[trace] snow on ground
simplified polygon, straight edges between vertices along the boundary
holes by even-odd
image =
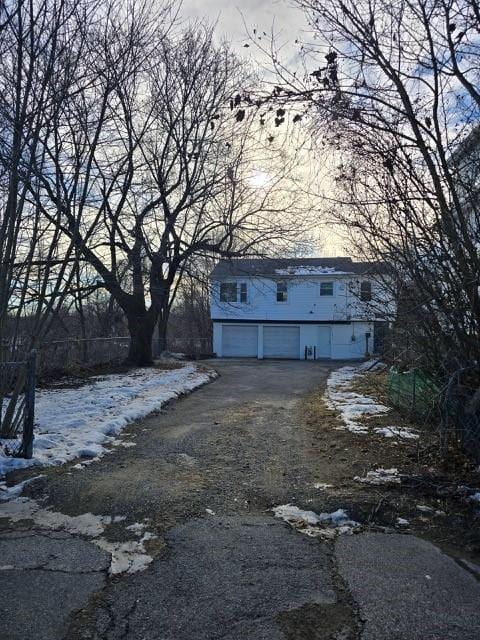
[[[135,523],[125,527],[125,531],[137,536],[141,536],[140,539],[120,542],[113,542],[108,540],[102,535],[109,524],[119,524],[125,521],[126,517],[121,515],[113,516],[95,515],[91,513],[87,513],[76,516],[71,516],[42,507],[34,500],[24,497],[0,504],[0,516],[5,517],[14,522],[22,520],[32,520],[36,526],[42,530],[53,531],[65,531],[71,534],[84,536],[96,545],[111,554],[111,562],[109,570],[110,574],[133,573],[144,569],[152,562],[152,557],[146,551],[144,543],[157,537],[152,533],[145,530],[147,525],[143,523]]]
[[[313,488],[320,490],[326,490],[333,487],[333,485],[332,484],[324,483],[317,482],[317,483],[312,484]]]
[[[396,522],[397,526],[402,527],[408,527],[409,525],[409,520],[406,519],[401,517],[397,517],[396,520]]]
[[[308,511],[302,510],[295,506],[290,504],[275,506],[272,510],[276,517],[280,518],[289,524],[298,531],[310,537],[320,537],[328,539],[332,539],[339,534],[351,534],[356,529],[360,527],[359,523],[350,519],[345,510],[341,509],[331,513],[322,513],[318,514],[312,511]]]
[[[363,375],[368,371],[375,371],[384,369],[385,365],[373,360],[361,364],[355,367],[351,366],[346,366],[332,372],[327,381],[326,399],[328,407],[334,410],[339,414],[343,424],[339,429],[345,429],[358,434],[368,434],[368,427],[361,420],[365,418],[384,414],[389,412],[390,408],[377,402],[374,398],[351,391],[352,382],[357,378]],[[374,432],[387,438],[410,439],[418,439],[419,435],[413,431],[404,427],[387,426],[380,428],[375,428]]]
[[[125,374],[108,375],[96,378],[91,382],[73,389],[38,390],[36,396],[34,456],[31,460],[0,456],[0,478],[11,470],[36,465],[58,465],[79,457],[98,458],[104,454],[106,445],[112,444],[127,424],[161,408],[165,403],[207,382],[215,373],[201,370],[194,364],[187,364],[178,369],[164,370],[153,368],[137,369]],[[135,446],[133,442],[124,446]]]
[[[401,484],[401,477],[399,474],[398,469],[394,468],[388,469],[379,468],[379,469],[372,471],[367,472],[365,477],[354,476],[354,480],[358,482],[375,485],[392,484]]]
[[[397,437],[401,439],[418,439],[420,435],[416,433],[409,429],[391,426],[380,428],[375,428],[374,430],[378,435],[382,435],[387,438],[393,438]]]
[[[332,372],[327,381],[326,397],[328,406],[339,413],[344,425],[338,428],[349,430],[354,433],[364,434],[368,433],[368,428],[358,420],[367,416],[372,416],[387,413],[390,409],[367,396],[349,390],[354,379],[361,375],[369,363],[365,363],[358,367],[346,366]]]

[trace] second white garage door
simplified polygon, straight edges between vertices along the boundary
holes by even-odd
[[[291,326],[265,326],[263,336],[263,354],[265,358],[281,358],[298,359],[300,356],[300,331],[299,327]]]
[[[257,325],[223,325],[222,332],[222,357],[257,357],[258,353],[258,329]]]

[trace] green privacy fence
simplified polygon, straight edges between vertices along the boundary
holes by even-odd
[[[448,447],[452,444],[468,452],[480,461],[480,412],[477,406],[472,406],[472,387],[462,382],[459,376],[451,376],[449,383],[442,383],[419,369],[402,372],[393,366],[388,373],[388,394],[390,402],[396,407],[405,410],[435,426],[440,436],[441,448],[445,457],[448,453]]]
[[[439,384],[431,377],[424,372],[418,369],[403,372],[399,371],[396,367],[392,367],[389,372],[388,381],[388,392],[389,398],[393,405],[422,417],[426,417],[431,415],[438,400],[441,388]]]

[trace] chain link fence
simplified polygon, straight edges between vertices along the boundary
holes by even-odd
[[[35,389],[37,352],[33,351],[23,360],[0,360],[0,456],[32,458],[34,433]]]

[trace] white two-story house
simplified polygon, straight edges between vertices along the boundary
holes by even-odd
[[[287,358],[296,359],[345,359],[360,358],[374,351],[376,344],[375,332],[380,333],[387,318],[392,316],[392,304],[379,283],[378,275],[383,267],[377,263],[354,262],[349,258],[308,258],[304,259],[241,259],[220,261],[211,273],[212,296],[211,301],[211,314],[213,325],[213,350],[218,357]]]

